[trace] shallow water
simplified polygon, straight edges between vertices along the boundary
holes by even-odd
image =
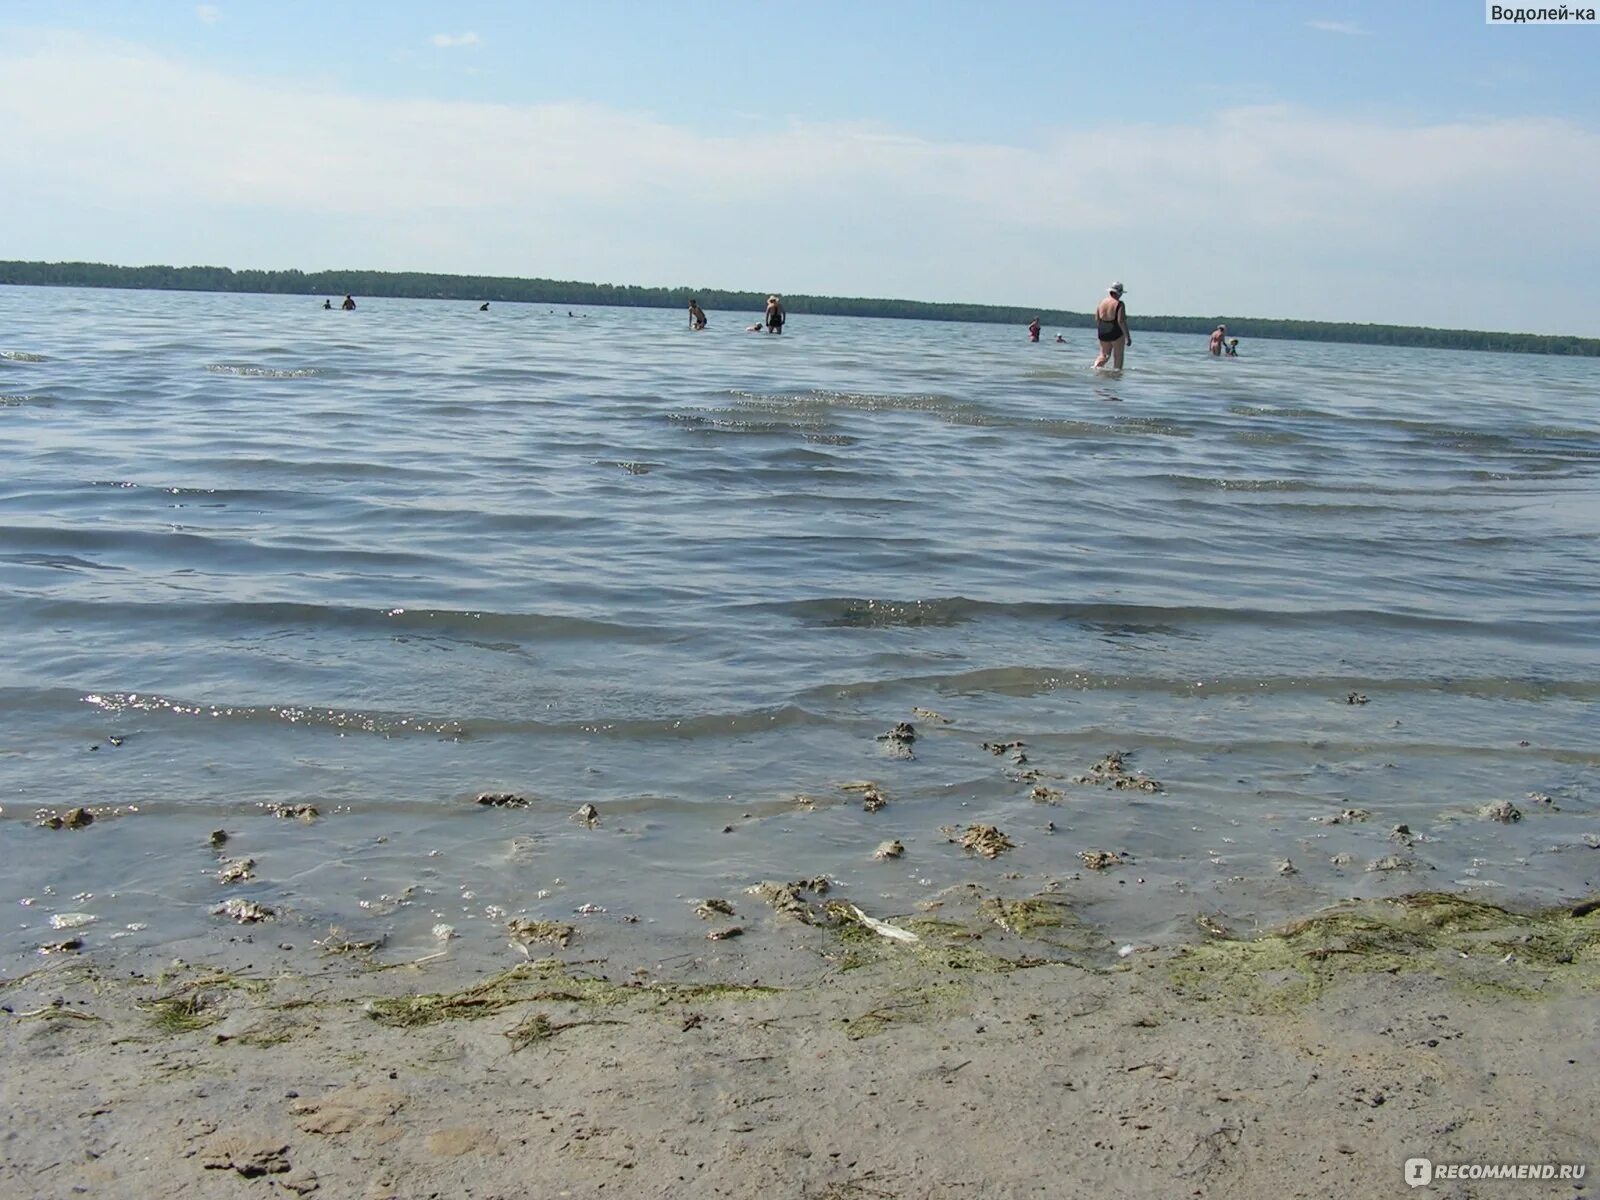
[[[743,333],[747,315],[716,313],[700,335],[676,312],[370,300],[344,315],[311,298],[0,288],[0,810],[0,970],[52,939],[51,915],[87,912],[86,946],[160,952],[236,931],[207,910],[227,894],[284,907],[274,933],[386,935],[395,954],[428,951],[437,922],[456,927],[458,954],[502,955],[504,913],[580,919],[598,942],[719,955],[759,953],[763,925],[738,890],[760,879],[828,875],[869,912],[900,914],[966,880],[1024,895],[1057,885],[1115,940],[1190,937],[1196,912],[1221,912],[1245,928],[1345,897],[1435,887],[1484,887],[1500,900],[1555,900],[1597,886],[1594,706],[1600,695],[1600,384],[1593,361],[1248,340],[1238,361],[1209,359],[1202,338],[1139,334],[1122,378],[1091,372],[1092,337],[1029,346],[1021,329],[800,316],[782,339]],[[689,900],[733,895],[753,937],[708,945]],[[1165,786],[1159,794],[1072,783],[1109,750]],[[1018,844],[995,862],[968,857],[938,827],[994,822]],[[205,835],[221,826],[257,864],[257,880],[224,889]],[[83,804],[103,815],[83,831],[37,829],[36,813]],[[901,720],[917,726],[914,760],[891,759],[877,737]],[[1125,851],[1132,864],[1103,874],[1080,869],[1084,849]],[[871,814],[840,783],[875,780],[891,803]],[[471,801],[484,790],[525,794],[527,810],[484,810]],[[313,825],[264,815],[270,802],[318,805]],[[1508,799],[1525,814],[1512,825],[1479,818],[1479,808]],[[875,863],[872,847],[901,839],[906,858]],[[981,745],[1022,739],[1026,765]],[[1394,853],[1415,862],[1411,872],[1364,869]],[[1317,824],[1349,807],[1371,811],[1364,823]],[[586,802],[602,812],[596,830],[568,820]],[[1389,838],[1400,823],[1422,838],[1408,850]]]

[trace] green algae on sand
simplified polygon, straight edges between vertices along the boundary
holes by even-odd
[[[1600,908],[1590,903],[1519,913],[1461,895],[1430,892],[1342,906],[1253,939],[1220,938],[1183,949],[1166,967],[1174,988],[1190,999],[1237,1005],[1255,1011],[1290,1008],[1313,1000],[1344,977],[1378,973],[1425,972],[1443,976],[1462,988],[1531,997],[1561,986],[1593,989],[1600,985]]]
[[[445,1021],[482,1018],[524,1002],[551,1002],[608,1006],[640,1001],[653,1001],[658,1005],[722,999],[742,999],[777,992],[776,988],[732,983],[692,984],[654,983],[615,984],[605,980],[569,974],[558,959],[543,959],[518,965],[464,989],[449,993],[424,993],[374,999],[367,1002],[366,1013],[381,1024],[402,1027],[417,1027]]]

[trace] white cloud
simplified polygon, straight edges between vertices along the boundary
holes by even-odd
[[[597,103],[521,105],[358,97],[288,81],[234,78],[135,48],[72,40],[0,50],[0,126],[9,129],[11,255],[313,267],[341,265],[739,287],[1084,307],[1112,277],[1127,278],[1143,312],[1228,312],[1526,328],[1530,319],[1556,319],[1574,329],[1600,321],[1600,293],[1561,266],[1600,254],[1600,231],[1587,219],[1561,224],[1560,245],[1523,236],[1600,203],[1600,133],[1569,121],[1526,117],[1422,124],[1331,115],[1280,104],[1236,107],[1176,124],[1125,124],[1104,132],[1066,126],[1032,147],[930,140],[871,123],[773,123],[719,136]],[[1519,292],[1544,279],[1541,309],[1530,313]]]
[[[1335,33],[1350,36],[1370,36],[1369,32],[1353,22],[1344,22],[1324,20],[1311,20],[1306,23],[1310,28],[1323,32]]]
[[[457,48],[481,45],[481,39],[476,32],[469,31],[459,34],[452,34],[440,33],[432,36],[431,41],[434,46],[441,48]]]
[[[195,15],[202,22],[206,24],[215,24],[221,17],[221,12],[215,5],[203,4],[195,7]]]

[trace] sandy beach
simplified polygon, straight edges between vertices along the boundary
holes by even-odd
[[[1404,1161],[1594,1163],[1600,917],[1587,905],[1520,915],[1462,898],[1429,894],[1338,909],[1256,940],[1201,930],[1191,947],[1089,954],[1067,907],[1052,898],[975,908],[973,920],[896,918],[902,941],[851,917],[851,905],[801,894],[803,906],[755,916],[757,930],[810,954],[811,969],[787,972],[783,986],[685,977],[590,958],[558,928],[523,928],[502,972],[461,979],[447,959],[383,965],[356,950],[265,973],[249,969],[254,944],[235,941],[211,962],[173,963],[153,975],[63,953],[0,986],[5,1061],[0,1189],[7,1197],[222,1197],[300,1195],[361,1198],[619,1196],[890,1198],[1054,1196],[1390,1196],[1405,1194]],[[1579,1182],[1437,1183],[1419,1195],[1587,1195]]]

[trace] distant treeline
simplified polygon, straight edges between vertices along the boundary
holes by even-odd
[[[558,304],[682,308],[690,297],[698,298],[704,308],[760,313],[767,293],[703,288],[657,288],[524,278],[354,270],[321,272],[238,270],[220,267],[120,266],[96,263],[0,261],[0,284],[340,296],[345,295]],[[1475,331],[1403,326],[1218,316],[1196,317],[1149,316],[1134,311],[1130,319],[1133,330],[1207,334],[1220,322],[1241,337],[1600,357],[1600,338]],[[1052,327],[1092,326],[1092,314],[1040,308],[784,294],[789,313],[967,322],[1026,324],[1035,315]]]

